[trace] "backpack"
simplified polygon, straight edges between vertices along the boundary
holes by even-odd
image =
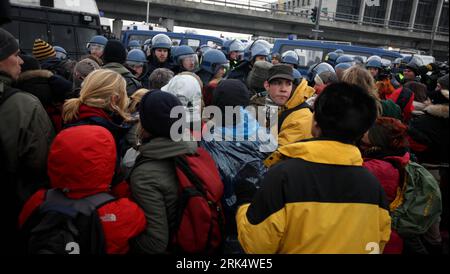
[[[105,254],[105,241],[103,233],[103,229],[97,211],[98,208],[116,199],[108,193],[100,193],[80,199],[73,199],[67,198],[59,189],[51,189],[46,192],[46,196],[44,201],[36,211],[28,218],[21,231],[22,235],[24,253],[32,254]]]
[[[214,161],[207,151],[202,148],[198,148],[196,154],[179,156],[174,158],[175,167],[179,183],[179,201],[176,219],[176,224],[171,233],[171,244],[170,248],[174,253],[205,254],[213,254],[218,252],[222,247],[224,231],[224,219],[221,201],[223,194],[223,184],[220,176]],[[150,161],[139,155],[137,158],[133,169],[145,162]]]
[[[414,162],[409,162],[407,166],[401,172],[404,178],[402,188],[398,189],[396,199],[390,204],[392,223],[392,228],[396,230],[401,236],[415,236],[423,234],[428,230],[433,223],[435,223],[440,216],[442,211],[442,201],[440,188],[438,183],[431,173],[422,166]]]

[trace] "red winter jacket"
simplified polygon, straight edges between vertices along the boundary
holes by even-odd
[[[50,178],[52,188],[64,189],[68,198],[78,199],[102,192],[108,192],[110,183],[115,169],[116,153],[115,142],[110,132],[103,127],[91,125],[85,125],[68,128],[60,132],[55,139],[51,147],[48,158],[48,174]],[[106,253],[111,254],[120,254],[127,253],[129,249],[128,241],[141,233],[146,228],[146,220],[143,211],[133,202],[126,198],[121,198],[101,206],[97,211],[103,227],[106,244]],[[26,203],[19,217],[19,226],[23,225],[33,212],[43,203],[46,190],[39,190]]]
[[[392,156],[386,157],[382,160],[378,159],[364,159],[363,166],[369,170],[379,181],[383,187],[387,197],[388,203],[390,203],[395,199],[400,182],[400,175],[398,169],[393,166],[392,162],[398,163],[401,167],[405,167],[408,163],[410,159],[410,154],[406,153],[405,155],[401,156]],[[386,245],[383,254],[401,254],[403,249],[403,242],[399,235],[397,234],[395,230],[392,230],[390,240]]]
[[[402,95],[403,89],[403,87],[401,87],[397,89],[391,94],[386,96],[386,98],[391,100],[401,107],[402,110],[403,120],[404,121],[406,122],[410,120],[412,115],[412,111],[414,110],[413,100],[414,102],[414,93],[410,90],[408,90],[408,93],[403,94],[405,102],[400,102],[400,95]]]

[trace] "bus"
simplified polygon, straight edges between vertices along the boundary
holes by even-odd
[[[165,34],[170,37],[173,43],[173,46],[186,45],[192,47],[194,51],[201,45],[207,45],[213,48],[217,48],[223,46],[223,39],[217,37],[190,33],[183,33],[169,32],[150,30],[140,30],[136,29],[130,29],[122,31],[121,38],[122,43],[126,46],[132,40],[136,40],[140,41],[141,45],[148,39],[150,39],[156,35],[161,33]]]
[[[21,50],[31,55],[35,38],[43,39],[53,46],[60,46],[64,48],[72,59],[79,60],[81,56],[87,54],[86,46],[92,36],[101,34],[101,27],[99,13],[95,0],[10,0],[11,8],[11,22],[2,26],[18,39]]]
[[[378,48],[365,47],[352,45],[348,43],[338,43],[330,41],[303,40],[276,39],[271,53],[278,53],[282,55],[285,51],[292,50],[296,52],[300,60],[298,69],[302,75],[306,75],[308,70],[311,65],[325,61],[325,58],[328,53],[339,49],[343,50],[345,55],[349,55],[353,57],[360,56],[365,62],[367,58],[373,55],[378,55],[384,60],[392,62],[397,58],[401,58],[403,56],[399,53],[385,50]]]

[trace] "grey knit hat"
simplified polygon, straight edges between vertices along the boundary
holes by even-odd
[[[6,59],[10,56],[15,53],[19,50],[19,46],[15,38],[7,31],[2,28],[0,28],[0,61],[2,61]]]
[[[263,91],[265,90],[264,86],[264,82],[268,79],[269,70],[273,65],[270,63],[266,61],[257,61],[253,66],[253,67],[248,76],[247,81],[247,85],[250,89],[258,92]]]
[[[100,69],[100,66],[94,60],[87,58],[80,61],[75,65],[74,72],[76,72],[78,73],[84,78],[91,72],[95,70]]]

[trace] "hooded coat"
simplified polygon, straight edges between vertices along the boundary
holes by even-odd
[[[291,253],[313,254],[329,254],[344,253],[359,254],[369,253],[373,248],[382,253],[385,244],[389,239],[391,223],[384,191],[375,177],[362,167],[363,160],[357,147],[335,141],[319,140],[310,140],[284,146],[278,149],[288,159],[269,169],[251,203],[240,206],[236,216],[239,235],[239,241],[246,253],[255,254]]]
[[[17,87],[34,95],[38,98],[44,107],[52,122],[56,132],[62,131],[62,122],[61,111],[64,100],[68,97],[72,90],[72,83],[69,81],[58,75],[54,75],[50,70],[29,70],[21,73],[18,80]]]
[[[8,236],[5,245],[6,252],[14,252],[12,249],[17,246],[15,242],[17,217],[23,205],[32,194],[47,183],[46,168],[46,161],[50,145],[54,137],[54,130],[51,122],[38,99],[34,96],[26,92],[19,90],[15,90],[11,87],[13,80],[8,76],[0,72],[0,158],[1,182],[5,196],[2,200],[2,206],[7,209],[3,221],[5,231]],[[7,98],[3,96],[10,92],[15,92]]]
[[[442,94],[447,101],[447,103],[429,105],[423,109],[424,114],[413,118],[410,122],[408,130],[408,134],[412,141],[425,146],[423,153],[418,154],[419,159],[423,162],[440,163],[448,163],[449,159],[448,157],[449,141],[449,119],[448,90],[441,90]]]
[[[311,110],[307,107],[296,110],[297,106],[298,107],[314,94],[314,89],[308,86],[307,80],[302,80],[289,99],[286,103],[280,115],[286,115],[285,111],[289,113],[279,127],[278,140],[279,147],[305,139],[312,138],[311,130],[312,126],[312,118],[313,116]]]
[[[170,244],[170,232],[175,228],[178,205],[178,179],[173,158],[182,155],[195,153],[197,148],[197,142],[175,142],[169,139],[161,137],[157,137],[144,144],[139,147],[140,156],[145,162],[135,167],[130,176],[130,183],[132,196],[138,205],[143,209],[147,223],[144,233],[137,237],[134,243],[138,252],[149,254],[159,254],[167,252]]]
[[[401,187],[401,177],[399,169],[406,167],[410,160],[410,153],[404,153],[403,155],[377,156],[374,155],[370,157],[365,158],[363,165],[366,168],[378,179],[386,194],[388,204],[393,202],[397,195],[398,188]],[[392,230],[391,236],[389,241],[386,245],[384,252],[386,254],[401,254],[403,249],[403,241],[397,233],[396,231]]]
[[[110,133],[100,126],[86,125],[63,130],[56,138],[49,153],[48,164],[48,171],[52,188],[64,190],[66,196],[71,199],[79,199],[102,192],[109,192],[111,180],[114,174],[116,155],[115,141]],[[126,198],[122,198],[107,203],[97,209],[105,237],[106,254],[123,254],[129,251],[129,240],[137,236],[144,230],[146,222],[143,211],[133,202]],[[35,210],[44,202],[46,190],[39,190],[26,203],[19,217],[19,225],[22,226]]]

